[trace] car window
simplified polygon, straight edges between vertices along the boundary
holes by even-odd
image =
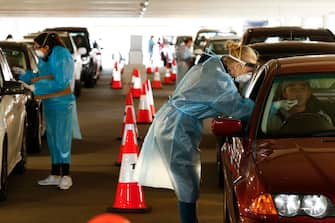
[[[90,45],[89,40],[85,33],[83,32],[70,32],[70,34],[74,40],[75,44],[77,48],[83,47],[87,49],[87,51],[88,53],[90,49]]]
[[[219,55],[229,54],[227,53],[229,53],[228,49],[225,48],[225,42],[228,40],[211,40],[213,41],[209,41],[208,46],[205,48],[207,48],[211,51]],[[231,39],[234,41],[238,41],[239,40]]]
[[[8,62],[10,67],[19,67],[25,70],[27,69],[27,66],[24,52],[19,50],[7,48],[3,48],[3,50],[5,54],[7,61]]]
[[[72,55],[74,52],[74,50],[72,45],[71,40],[69,36],[61,36],[61,39],[65,45],[65,46],[70,52]]]
[[[264,111],[261,122],[261,131],[263,135],[274,137],[286,137],[313,136],[326,133],[328,134],[335,135],[335,126],[335,73],[327,74],[312,74],[285,76],[278,77],[274,80],[270,91],[265,103]]]

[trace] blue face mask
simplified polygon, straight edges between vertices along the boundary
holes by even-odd
[[[241,74],[235,78],[235,81],[239,83],[243,83],[242,84],[247,82],[251,79],[252,75],[252,73],[250,72],[248,73]]]

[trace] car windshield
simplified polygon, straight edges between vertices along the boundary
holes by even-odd
[[[65,45],[65,47],[69,50],[72,55],[74,51],[74,50],[72,45],[70,37],[66,36],[61,36],[61,39]]]
[[[19,67],[25,70],[27,69],[27,66],[24,52],[15,49],[5,48],[4,47],[2,48],[4,52],[9,65],[11,68],[14,67]]]
[[[207,47],[208,49],[216,54],[220,55],[229,54],[228,49],[225,48],[225,42],[228,40],[224,39],[226,40],[215,40],[211,41],[208,43],[208,47]],[[238,41],[238,39],[237,39],[233,41]]]
[[[77,48],[83,47],[87,49],[87,51],[88,53],[90,49],[90,45],[87,35],[83,32],[71,32],[70,34],[73,38]]]
[[[321,74],[309,74],[303,75],[281,76],[275,79],[266,101],[264,111],[261,122],[261,131],[265,136],[276,137],[322,136],[330,135],[335,136],[335,73],[323,73]]]

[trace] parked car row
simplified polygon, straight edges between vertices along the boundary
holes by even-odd
[[[243,36],[252,34],[254,37],[244,41],[259,53],[260,61],[260,66],[254,73],[250,82],[241,93],[243,97],[252,99],[255,103],[254,112],[247,122],[223,116],[212,120],[212,131],[216,135],[218,147],[217,154],[219,180],[224,192],[223,200],[224,204],[224,222],[246,222],[250,223],[263,222],[334,222],[335,194],[333,188],[334,180],[332,163],[335,156],[335,49],[334,35],[328,30],[317,30],[318,35],[317,39],[312,38],[313,30],[303,30],[298,27],[299,37],[295,37],[294,27],[287,30],[283,27],[275,27],[273,32],[268,28],[254,28]],[[277,36],[275,41],[266,41],[267,36]],[[289,106],[283,106],[283,103],[293,103]],[[263,34],[257,32],[262,30]],[[282,28],[282,32],[277,31]]]

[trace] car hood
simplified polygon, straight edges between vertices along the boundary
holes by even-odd
[[[335,176],[334,172],[335,168],[335,137],[327,138],[305,138],[261,140],[257,142],[256,165],[258,173],[263,181],[266,189],[271,193],[312,193],[323,194],[328,196],[335,200]]]

